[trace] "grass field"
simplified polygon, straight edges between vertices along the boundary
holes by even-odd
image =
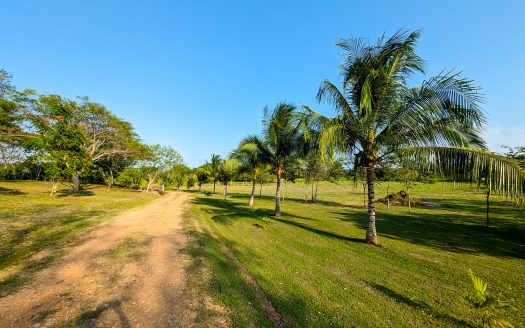
[[[51,184],[43,182],[26,182],[0,182],[0,296],[4,296],[14,291],[19,287],[29,282],[36,271],[46,266],[62,254],[62,248],[77,241],[80,236],[89,229],[103,223],[122,210],[142,204],[158,197],[158,194],[129,191],[117,188],[109,190],[104,186],[86,186],[82,193],[76,195],[69,193],[70,187],[66,185],[61,185],[57,197],[50,197]]]
[[[437,204],[438,208],[413,208],[410,214],[405,206],[388,208],[378,203],[377,225],[380,247],[363,244],[367,214],[363,204],[362,188],[353,189],[351,183],[330,184],[322,183],[319,188],[319,201],[315,204],[303,204],[303,184],[288,184],[288,198],[282,203],[283,217],[279,219],[272,218],[274,186],[264,186],[262,197],[256,199],[253,209],[246,206],[250,186],[238,184],[229,187],[230,196],[226,202],[222,198],[222,188],[218,188],[218,194],[210,196],[195,193],[194,204],[186,218],[193,241],[190,252],[194,257],[191,285],[204,293],[209,292],[224,310],[200,309],[200,319],[205,321],[227,313],[232,326],[242,327],[249,326],[263,327],[272,326],[272,322],[265,313],[265,306],[239,269],[244,268],[256,282],[290,327],[451,327],[477,326],[480,317],[469,305],[463,296],[472,289],[467,269],[472,270],[490,284],[488,289],[512,299],[518,311],[510,312],[509,317],[516,327],[525,326],[525,212],[496,197],[491,199],[491,227],[485,228],[485,196],[467,185],[417,184],[411,193],[414,197]],[[385,197],[387,184],[383,183],[377,187],[376,197]],[[402,190],[402,185],[390,184],[390,191]]]

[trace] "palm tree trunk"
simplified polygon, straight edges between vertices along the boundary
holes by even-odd
[[[256,174],[254,173],[252,177],[252,189],[251,194],[248,205],[251,206],[253,206],[254,200],[255,191],[256,187]]]
[[[376,219],[375,208],[374,184],[375,176],[373,169],[373,167],[367,167],[366,171],[368,188],[368,219],[366,237],[366,243],[377,245],[378,243],[375,223]]]
[[[224,200],[226,200],[227,194],[227,187],[228,183],[225,183],[224,186]]]
[[[276,177],[277,178],[276,185],[276,195],[275,214],[273,214],[277,217],[280,217],[281,215],[280,198],[281,178],[282,170],[282,166],[280,166],[277,168]]]
[[[486,194],[486,227],[489,227],[489,220],[490,202],[490,190],[489,188]]]
[[[215,194],[216,188],[216,182],[214,179],[213,186],[213,194]]]
[[[308,197],[308,178],[309,177],[305,176],[305,191],[304,202],[307,203]]]

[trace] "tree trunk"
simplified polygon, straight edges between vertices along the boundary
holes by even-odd
[[[199,194],[202,190],[202,184],[199,183]]]
[[[114,180],[113,170],[110,170],[110,177],[108,183],[108,189],[112,189],[111,188],[113,184]]]
[[[405,180],[406,190],[407,195],[408,199],[408,205],[409,213],[411,213],[411,198],[409,190],[409,185],[408,180]]]
[[[364,184],[363,185],[363,207],[366,207],[366,186],[368,185]]]
[[[57,190],[58,185],[58,181],[53,181],[52,190],[50,196],[53,197]]]
[[[211,193],[215,194],[216,190],[216,182],[214,179],[213,186],[213,192]]]
[[[250,198],[248,204],[248,206],[253,206],[254,200],[255,191],[256,187],[256,174],[254,173],[252,177],[252,188]]]
[[[228,183],[225,183],[224,186],[224,200],[226,200],[227,194],[227,189]]]
[[[260,196],[258,197],[262,197],[262,189],[263,185],[261,182],[260,187]]]
[[[305,191],[304,202],[307,203],[308,197],[308,178],[309,177],[305,176]]]
[[[274,215],[277,217],[279,217],[281,216],[280,197],[281,177],[282,171],[282,166],[280,166],[277,168],[276,177],[277,178],[276,185],[276,198],[275,211]]]
[[[489,227],[489,216],[490,204],[489,200],[490,194],[490,189],[489,189],[486,194],[486,227]]]
[[[80,184],[79,173],[74,173],[72,179],[72,191],[76,193],[80,191]]]
[[[366,243],[377,245],[378,242],[375,223],[376,219],[375,206],[374,185],[375,175],[372,167],[367,167],[366,171],[368,188],[368,221],[366,235]]]
[[[318,190],[319,178],[317,178],[316,183],[315,189],[314,200],[317,201]]]
[[[390,207],[390,203],[389,199],[390,201],[389,194],[389,181],[387,184],[387,199],[386,197],[387,203],[387,208],[389,211]]]

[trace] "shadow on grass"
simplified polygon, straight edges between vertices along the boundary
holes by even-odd
[[[21,265],[21,269],[11,275],[0,281],[0,296],[3,297],[12,293],[20,288],[30,282],[35,273],[45,268],[61,255],[59,247],[68,242],[69,238],[96,224],[91,219],[101,214],[99,210],[82,215],[72,215],[60,218],[50,218],[47,220],[38,220],[32,221],[30,225],[9,235],[4,235],[1,242],[0,255],[0,270],[15,265]],[[42,259],[34,259],[34,255],[47,251],[51,252]]]
[[[266,316],[262,305],[258,300],[254,291],[244,279],[236,265],[223,250],[220,241],[215,238],[205,229],[197,229],[190,229],[187,234],[191,241],[182,252],[191,256],[192,262],[186,269],[186,275],[188,279],[188,288],[184,291],[188,299],[205,299],[208,295],[212,297],[213,301],[228,310],[228,318],[232,327],[273,327],[272,321]],[[224,324],[224,312],[203,302],[192,303],[193,309],[196,314],[195,322],[197,326],[216,326]]]
[[[88,196],[92,196],[96,194],[92,191],[87,189],[83,189],[77,192],[73,192],[72,190],[68,189],[62,189],[57,192],[57,197],[65,197],[72,196],[77,197]]]
[[[344,241],[364,243],[363,239],[346,236],[316,228],[304,223],[291,220],[296,219],[312,221],[317,219],[308,217],[295,215],[283,211],[282,217],[276,218],[275,219],[273,210],[256,208],[254,209],[243,206],[233,202],[215,198],[206,198],[202,197],[194,200],[193,203],[201,205],[205,205],[213,208],[204,208],[203,210],[211,215],[211,219],[221,224],[230,225],[236,220],[247,218],[257,220],[254,224],[258,227],[264,227],[261,222],[261,218],[266,218],[302,229],[326,237]]]
[[[525,259],[525,233],[520,225],[507,222],[487,228],[469,215],[433,211],[405,214],[386,212],[377,212],[376,222],[379,239],[383,236],[393,239],[403,240],[413,244],[417,244],[431,247],[441,250],[469,254],[476,254],[480,253],[490,255]],[[366,229],[367,220],[367,212],[331,212],[337,215],[344,221],[350,222],[362,229]]]
[[[432,307],[426,303],[422,301],[416,300],[403,295],[387,287],[374,283],[366,282],[368,285],[377,291],[399,303],[402,303],[411,307],[418,310],[422,310],[429,315],[442,321],[447,322],[456,326],[465,327],[474,327],[471,323],[465,320],[457,318],[451,315],[437,310]]]
[[[17,189],[8,188],[0,187],[0,195],[7,195],[12,196],[23,195],[28,194]]]

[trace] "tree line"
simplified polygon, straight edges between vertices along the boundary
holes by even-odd
[[[196,183],[201,191],[203,183],[212,183],[214,194],[218,183],[222,185],[225,199],[229,183],[234,180],[250,181],[252,188],[247,204],[253,207],[257,184],[275,183],[275,216],[281,216],[282,187],[300,177],[305,183],[304,200],[316,201],[319,180],[336,179],[349,174],[362,181],[368,207],[366,242],[377,245],[375,202],[375,184],[380,177],[405,176],[405,181],[429,172],[440,178],[474,182],[486,189],[488,201],[491,192],[511,196],[519,204],[523,204],[525,192],[525,175],[523,161],[523,148],[509,149],[508,157],[488,152],[482,133],[487,120],[481,107],[485,98],[473,81],[451,71],[426,79],[419,87],[407,84],[415,73],[424,74],[424,60],[414,51],[421,31],[400,31],[389,37],[383,36],[373,43],[361,38],[344,39],[336,44],[344,51],[345,58],[340,67],[340,83],[323,80],[318,90],[317,101],[333,107],[336,114],[332,117],[323,116],[308,106],[299,107],[284,101],[271,108],[265,106],[261,134],[245,136],[226,159],[214,154],[205,164],[193,170],[184,165],[182,157],[173,148],[157,145],[145,145],[134,131],[131,124],[115,116],[102,105],[83,97],[73,101],[60,96],[39,94],[33,90],[18,91],[10,84],[10,75],[0,70],[0,107],[2,111],[0,137],[1,174],[6,178],[27,178],[53,181],[53,194],[59,181],[72,181],[73,192],[79,190],[81,180],[107,183],[109,187],[115,183],[127,187],[147,190],[186,186],[191,189]]]
[[[161,186],[177,184],[177,176],[185,174],[188,169],[183,163],[183,157],[170,146],[152,145],[144,144],[134,130],[132,124],[114,115],[103,105],[92,101],[86,97],[80,97],[73,101],[59,95],[42,94],[30,89],[18,90],[11,84],[11,76],[4,70],[0,70],[0,179],[27,179],[53,181],[51,195],[56,192],[60,181],[72,181],[72,192],[80,191],[82,181],[107,184],[109,188],[116,183],[126,187],[151,190],[158,181]]]

